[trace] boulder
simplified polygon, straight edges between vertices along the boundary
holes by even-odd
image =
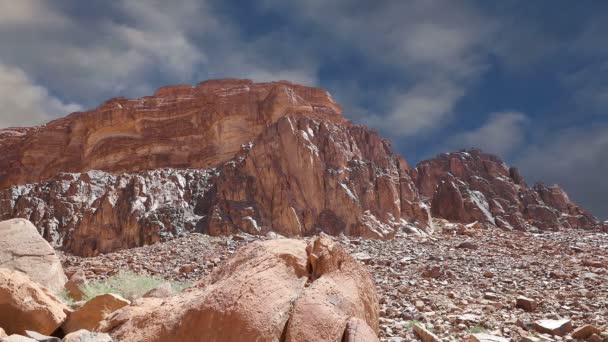
[[[310,274],[311,283],[295,303],[287,328],[286,341],[310,341],[317,340],[328,341],[339,340],[344,334],[347,323],[352,316],[363,320],[359,322],[370,322],[369,327],[377,335],[378,327],[378,301],[375,290],[375,285],[365,269],[339,245],[326,238],[318,238],[309,243],[306,249]]]
[[[0,264],[3,268],[20,271],[28,275],[30,279],[54,291],[62,289],[67,279],[63,271],[61,263],[54,250],[50,245],[39,233],[32,223],[24,219],[13,219],[0,222]]]
[[[156,341],[177,340],[186,342],[193,341],[267,341],[340,340],[347,331],[360,331],[361,336],[369,335],[370,330],[375,337],[378,327],[378,303],[373,282],[367,271],[338,245],[326,238],[317,238],[307,245],[306,241],[287,239],[254,242],[243,247],[230,259],[207,278],[173,297],[163,300],[155,298],[143,298],[109,316],[100,327],[101,331],[108,332],[117,340],[140,341]]]
[[[63,332],[70,333],[81,329],[92,330],[96,330],[105,317],[113,312],[130,304],[129,301],[115,294],[106,293],[95,296],[75,311],[70,314],[63,326]]]
[[[82,329],[68,334],[63,338],[62,342],[113,342],[113,340],[108,334],[102,333],[92,332]]]
[[[543,333],[560,336],[564,336],[569,333],[573,329],[572,325],[571,320],[567,319],[562,319],[558,320],[541,320],[535,321],[532,325],[533,329],[541,333]]]
[[[5,269],[0,269],[0,326],[4,328],[8,334],[25,334],[25,330],[33,330],[43,334],[51,334],[60,327],[66,318],[65,310],[67,310],[63,303],[47,289],[30,280],[28,276],[22,273]]]
[[[87,283],[86,276],[83,270],[79,270],[73,274],[65,284],[64,288],[72,299],[79,301],[83,299],[84,295],[82,288]]]

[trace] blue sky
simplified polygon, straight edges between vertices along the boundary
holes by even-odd
[[[202,0],[160,1],[0,0],[0,127],[33,125],[79,110],[93,107],[113,96],[143,97],[164,84],[197,83],[205,79],[228,77],[249,78],[259,81],[283,79],[326,87],[343,106],[346,117],[375,128],[390,140],[411,164],[444,151],[476,146],[499,155],[510,163],[519,166],[530,183],[540,180],[563,185],[571,196],[601,218],[608,218],[608,181],[608,56],[608,1],[417,1],[309,0],[305,1],[263,0],[255,2]]]

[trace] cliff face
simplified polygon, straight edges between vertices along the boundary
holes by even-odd
[[[567,228],[597,228],[600,223],[595,217],[571,201],[563,190],[557,185],[547,187],[542,183],[529,188],[516,168],[510,168],[498,157],[475,150],[464,152],[446,153],[420,163],[411,172],[421,196],[430,201],[433,216],[444,218],[451,221],[468,223],[476,221],[487,222],[502,228],[524,230],[534,227],[545,230],[555,230]]]
[[[325,90],[283,82],[263,83],[231,79],[203,82],[196,86],[174,86],[161,88],[152,96],[136,99],[112,99],[91,111],[73,114],[39,127],[0,130],[0,220],[19,217],[31,220],[55,246],[80,255],[93,255],[152,243],[194,231],[218,235],[243,231],[253,234],[276,233],[287,236],[305,236],[323,232],[335,235],[342,233],[370,238],[391,238],[397,231],[428,232],[432,230],[431,216],[464,223],[481,221],[507,229],[530,229],[594,228],[600,225],[597,219],[573,203],[559,187],[527,186],[515,168],[509,169],[499,158],[477,151],[450,153],[422,162],[414,170],[374,131],[344,119],[340,107]]]
[[[296,113],[312,116],[322,115],[324,120],[345,121],[341,114],[341,110],[328,93],[322,89],[291,84],[286,82],[256,83],[246,80],[220,80],[203,82],[196,86],[172,86],[161,88],[152,96],[136,99],[116,98],[108,101],[91,111],[73,114],[42,126],[32,128],[0,130],[0,189],[12,185],[30,183],[48,179],[60,172],[80,172],[94,169],[112,172],[132,172],[166,167],[185,168],[206,168],[215,166],[232,158],[240,149],[242,145],[249,142],[286,113]]]
[[[0,191],[0,218],[22,217],[31,220],[54,245],[80,255],[92,255],[151,243],[190,231],[227,234],[241,230],[253,234],[264,234],[271,231],[288,236],[299,236],[322,232],[333,234],[343,233],[374,238],[389,238],[398,230],[422,231],[431,229],[428,207],[420,201],[404,160],[392,152],[387,142],[365,127],[353,125],[341,116],[339,107],[326,91],[282,82],[255,84],[248,81],[225,80],[204,82],[195,87],[183,86],[162,88],[153,96],[135,100],[121,99],[110,100],[93,111],[74,114],[41,127],[0,131],[0,150],[11,151],[0,162],[11,167],[2,169],[0,181],[5,189]],[[157,168],[189,168],[183,170]]]

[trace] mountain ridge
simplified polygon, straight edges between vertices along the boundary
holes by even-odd
[[[153,95],[135,99],[113,98],[90,111],[75,113],[35,128],[0,129],[0,219],[19,217],[31,220],[55,246],[79,255],[94,255],[156,242],[194,231],[217,235],[241,231],[251,234],[276,233],[287,236],[307,236],[323,232],[334,235],[343,234],[380,239],[391,238],[396,232],[429,233],[433,231],[432,217],[463,223],[477,222],[506,229],[525,230],[536,229],[603,228],[598,219],[573,203],[561,189],[541,186],[528,188],[520,174],[497,157],[477,150],[443,154],[410,167],[401,155],[392,151],[389,142],[372,129],[355,124],[343,117],[341,108],[326,90],[285,82],[255,83],[249,80],[225,79],[205,81],[195,86],[183,85],[161,87]]]

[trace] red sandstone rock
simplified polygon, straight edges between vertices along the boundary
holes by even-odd
[[[531,227],[550,230],[569,228],[599,228],[599,220],[572,202],[561,188],[554,186],[548,187],[542,184],[538,184],[531,188],[527,186],[518,170],[514,168],[508,168],[504,162],[495,156],[483,153],[478,149],[465,152],[447,153],[439,155],[435,158],[421,162],[410,172],[421,196],[430,199],[433,216],[447,219],[451,221],[467,223],[476,222],[486,222],[505,229],[527,230]]]
[[[60,172],[80,172],[96,169],[112,172],[130,172],[167,167],[207,168],[229,160],[240,150],[242,145],[252,140],[269,125],[287,113],[321,116],[326,120],[345,121],[341,114],[341,109],[325,90],[285,82],[257,83],[247,80],[226,79],[202,82],[196,86],[180,85],[160,88],[154,95],[136,99],[116,98],[107,101],[94,110],[73,114],[38,127],[0,130],[0,188],[48,179]]]
[[[367,128],[353,124],[342,116],[340,107],[325,90],[283,82],[263,83],[230,79],[203,82],[194,87],[186,85],[163,87],[152,96],[136,99],[113,98],[92,111],[73,114],[39,127],[0,130],[0,190],[0,220],[18,217],[30,219],[53,246],[75,254],[87,256],[154,243],[195,231],[214,235],[244,232],[260,235],[275,232],[285,236],[308,236],[321,232],[383,239],[393,237],[398,230],[419,233],[432,231],[430,215],[461,223],[491,224],[506,229],[529,229],[594,228],[600,224],[597,219],[573,203],[559,187],[547,187],[541,184],[529,188],[516,168],[508,168],[499,158],[477,151],[442,154],[411,169],[402,157],[392,152],[389,143]]]
[[[52,247],[41,237],[36,228],[32,223],[24,219],[13,219],[0,222],[0,267],[25,273],[33,281],[54,291],[58,291],[62,289],[67,280],[59,259]]]
[[[161,88],[154,96],[135,100],[112,99],[91,112],[77,113],[43,126],[30,129],[0,131],[0,151],[7,149],[6,157],[0,157],[0,187],[42,179],[47,181],[30,185],[15,185],[0,192],[0,218],[22,217],[31,218],[53,245],[79,255],[91,255],[153,243],[191,231],[202,231],[213,235],[234,233],[240,230],[253,234],[277,233],[287,236],[300,236],[323,232],[335,235],[342,233],[371,238],[389,238],[401,229],[420,232],[431,230],[428,206],[421,202],[403,158],[392,152],[389,144],[372,130],[352,124],[341,116],[339,107],[324,90],[282,82],[254,84],[249,81],[225,80],[204,82],[195,87],[181,86]],[[131,172],[164,167],[189,168],[209,168],[205,170],[152,170],[126,174],[114,174],[88,170],[93,168],[114,172]],[[54,141],[47,147],[41,142],[42,138]],[[2,170],[3,163],[12,167]],[[28,159],[36,154],[36,161]]]
[[[209,277],[184,292],[169,299],[144,298],[110,316],[101,326],[101,330],[109,332],[116,340],[141,341],[163,341],[167,340],[192,341],[290,341],[341,340],[353,317],[361,320],[361,333],[376,335],[378,327],[378,303],[373,283],[367,271],[338,245],[322,238],[311,242],[307,249],[306,241],[286,239],[252,243],[240,249],[236,254]]]
[[[65,312],[66,308],[48,289],[37,284],[30,280],[28,276],[23,273],[6,269],[0,268],[0,326],[5,330],[7,334],[25,334],[25,330],[32,330],[44,334],[51,334],[61,325],[66,318]]]

